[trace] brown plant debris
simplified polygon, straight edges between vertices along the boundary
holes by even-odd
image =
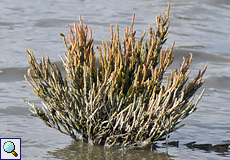
[[[169,27],[169,3],[164,18],[160,14],[156,16],[157,25],[155,30],[149,25],[148,40],[144,41],[145,30],[139,42],[135,37],[136,32],[133,29],[135,13],[133,16],[130,28],[126,27],[124,38],[120,41],[119,27],[116,24],[116,34],[111,24],[111,41],[102,40],[102,47],[97,45],[97,51],[99,59],[99,66],[95,64],[96,58],[92,36],[92,30],[86,26],[84,27],[80,16],[79,15],[80,25],[74,24],[74,28],[69,26],[70,34],[67,36],[60,34],[63,38],[64,44],[68,52],[61,58],[67,74],[64,78],[56,64],[51,64],[48,55],[38,63],[35,58],[32,51],[26,50],[30,57],[29,63],[28,76],[25,76],[26,81],[32,86],[34,94],[41,98],[44,106],[40,109],[34,106],[36,104],[23,100],[33,107],[32,114],[42,119],[47,126],[54,128],[65,134],[70,136],[76,140],[80,138],[85,141],[95,144],[107,145],[111,147],[115,145],[128,146],[139,145],[146,146],[151,142],[156,141],[184,125],[177,125],[189,115],[196,110],[196,107],[204,92],[204,89],[195,103],[192,102],[195,92],[201,87],[204,82],[202,78],[207,66],[205,66],[203,71],[199,73],[192,81],[188,82],[188,77],[190,72],[189,67],[193,58],[193,54],[183,58],[183,62],[178,70],[172,70],[170,75],[167,76],[167,81],[165,87],[162,83],[167,68],[172,64],[174,57],[172,53],[174,45],[173,42],[171,49],[166,49],[163,53],[162,46],[165,42]]]

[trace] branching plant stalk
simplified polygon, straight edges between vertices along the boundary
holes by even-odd
[[[146,30],[139,41],[135,39],[135,32],[133,28],[135,15],[133,15],[131,26],[126,28],[124,38],[120,41],[119,27],[116,25],[116,32],[113,31],[113,26],[111,26],[111,41],[102,40],[102,47],[97,45],[97,52],[99,59],[99,65],[96,65],[96,57],[92,35],[92,30],[86,26],[84,27],[80,16],[79,15],[80,25],[74,24],[74,28],[69,26],[70,33],[67,37],[62,34],[64,44],[67,50],[61,58],[67,74],[63,77],[57,65],[51,63],[48,56],[42,58],[40,63],[36,61],[32,51],[26,50],[30,57],[29,63],[28,76],[25,76],[26,81],[31,85],[35,94],[42,99],[43,109],[35,107],[35,104],[24,100],[33,107],[32,115],[37,116],[42,119],[47,126],[54,128],[76,140],[80,139],[95,144],[107,145],[111,147],[115,145],[128,146],[140,145],[145,146],[153,142],[161,139],[170,133],[181,127],[180,122],[196,110],[196,107],[204,92],[204,89],[195,103],[192,102],[195,92],[201,87],[204,82],[202,78],[207,66],[205,66],[202,72],[200,70],[196,78],[189,82],[188,77],[191,71],[189,68],[193,58],[192,52],[189,56],[184,57],[180,69],[171,71],[171,76],[164,77],[165,73],[174,60],[173,50],[174,41],[170,50],[167,48],[163,53],[162,46],[166,41],[169,27],[169,4],[164,17],[160,14],[156,16],[157,25],[155,30],[149,25],[148,40],[144,40]],[[161,84],[164,78],[167,79],[166,85]]]

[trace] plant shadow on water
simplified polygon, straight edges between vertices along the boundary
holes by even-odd
[[[119,148],[110,148],[99,145],[92,145],[88,143],[72,141],[71,144],[62,149],[58,149],[54,151],[47,151],[49,157],[42,157],[45,158],[50,158],[51,157],[57,159],[72,160],[76,159],[93,160],[97,160],[101,159],[108,160],[118,160],[116,159],[127,160],[143,159],[152,160],[167,160],[176,159],[180,158],[176,155],[167,154],[164,152],[165,148],[165,143],[161,143],[153,144],[151,148],[150,146],[145,147],[141,147]],[[194,141],[189,143],[179,145],[179,141],[172,141],[168,143],[170,149],[176,149],[180,148],[184,151],[187,147],[187,149],[194,152],[190,155],[199,155],[199,152],[211,153],[213,152],[221,157],[229,157],[229,145],[230,145],[229,141],[226,141],[221,144],[215,144],[217,145],[209,144],[198,144]]]
[[[65,148],[61,149],[57,149],[56,151],[49,151],[47,152],[49,156],[43,158],[47,158],[51,156],[56,159],[63,159],[67,160],[72,159],[72,160],[76,159],[76,160],[80,159],[93,160],[97,160],[101,159],[108,160],[115,160],[119,159],[123,160],[144,159],[152,160],[150,159],[165,160],[170,160],[171,158],[170,159],[171,156],[162,152],[160,152],[156,150],[152,150],[149,148],[122,149],[123,148],[119,149],[113,148],[113,149],[98,145],[94,146],[84,142],[79,142],[73,141],[70,145]]]

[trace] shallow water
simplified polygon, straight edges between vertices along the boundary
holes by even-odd
[[[164,14],[167,7],[167,1],[147,0],[128,0],[124,1],[118,0],[114,1],[72,0],[66,1],[62,0],[47,0],[34,2],[30,0],[7,0],[9,1],[0,0],[0,78],[0,138],[18,137],[22,138],[22,159],[141,159],[229,159],[229,151],[225,152],[208,152],[200,150],[192,150],[187,148],[183,144],[193,141],[197,141],[197,143],[207,143],[218,144],[230,140],[230,55],[230,32],[229,28],[230,24],[230,1],[226,0],[199,0],[190,1],[174,0],[170,1],[171,5],[170,16],[170,32],[166,43],[163,47],[170,47],[173,41],[176,41],[174,52],[175,56],[175,61],[170,68],[178,68],[182,60],[181,56],[191,52],[195,55],[191,68],[192,69],[191,78],[194,78],[199,69],[203,69],[204,65],[207,64],[208,68],[204,76],[206,91],[201,101],[199,102],[197,111],[182,122],[186,125],[170,135],[170,141],[180,141],[179,148],[173,147],[169,147],[169,155],[165,155],[165,148],[158,148],[156,152],[149,149],[133,149],[127,150],[109,149],[99,146],[91,146],[87,144],[73,141],[70,137],[64,135],[53,129],[47,127],[40,119],[30,116],[29,106],[19,100],[20,98],[36,102],[37,106],[41,106],[40,101],[31,91],[31,88],[24,79],[23,76],[27,71],[27,62],[28,56],[24,49],[31,49],[39,61],[43,55],[49,54],[51,61],[60,63],[59,55],[66,50],[58,33],[68,34],[68,24],[72,26],[74,22],[78,22],[78,16],[81,15],[84,23],[92,28],[93,32],[93,36],[96,45],[101,45],[101,39],[110,39],[110,24],[118,25],[122,34],[126,26],[130,24],[133,13],[137,14],[136,15],[134,28],[137,32],[137,37],[141,36],[144,30],[148,29],[148,24],[155,28],[155,15],[160,13]],[[200,89],[197,94],[198,95],[202,89]]]

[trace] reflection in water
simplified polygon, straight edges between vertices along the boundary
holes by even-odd
[[[48,151],[48,154],[52,156],[54,158],[66,160],[78,160],[82,159],[87,160],[119,160],[138,160],[142,159],[151,160],[167,160],[171,159],[169,155],[155,151],[151,151],[150,149],[143,150],[131,149],[112,149],[101,146],[93,146],[89,144],[81,142],[77,142],[73,141],[70,145],[63,149],[58,149],[54,152]]]
[[[47,157],[43,157],[46,158],[51,157],[56,159],[71,160],[77,160],[81,159],[88,160],[118,160],[116,159],[123,160],[137,160],[141,159],[152,160],[167,160],[180,158],[170,155],[166,154],[163,152],[158,151],[158,149],[154,150],[150,150],[152,149],[148,147],[146,148],[139,148],[119,149],[109,148],[101,146],[94,146],[87,143],[81,142],[72,141],[70,145],[65,148],[47,152],[49,156]],[[207,153],[216,152],[217,155],[224,157],[228,157],[229,147],[230,144],[229,141],[222,142],[222,144],[212,145],[214,144],[198,144],[195,142],[190,142],[185,144],[179,145],[178,141],[174,142],[171,142],[169,146],[169,147],[178,148],[184,148],[186,147],[192,150],[189,151],[201,151]],[[166,149],[162,146],[158,148],[162,148]],[[173,144],[177,142],[177,145]]]

